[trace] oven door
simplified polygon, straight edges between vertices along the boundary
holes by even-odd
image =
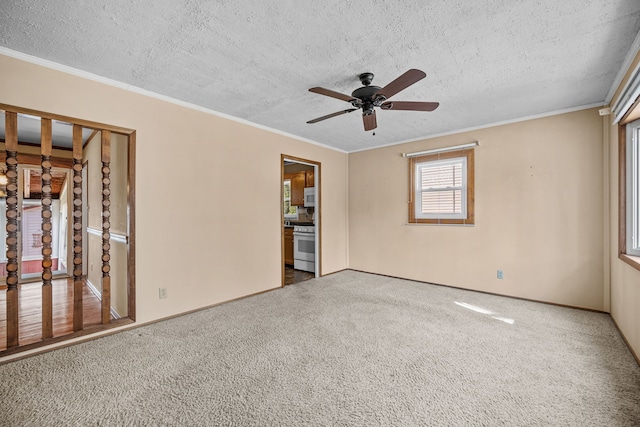
[[[300,260],[314,262],[315,260],[315,239],[314,234],[308,233],[294,233],[294,260]]]

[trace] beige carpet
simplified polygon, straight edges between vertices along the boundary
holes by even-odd
[[[0,366],[0,426],[122,425],[185,426],[347,426],[498,425],[640,426],[640,369],[607,315],[347,271],[218,307]]]

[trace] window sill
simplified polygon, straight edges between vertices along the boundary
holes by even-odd
[[[626,254],[619,254],[619,259],[636,269],[640,271],[640,257]]]
[[[455,226],[472,227],[476,225],[473,223],[438,223],[432,222],[434,223],[420,222],[408,222],[404,225],[411,226]]]

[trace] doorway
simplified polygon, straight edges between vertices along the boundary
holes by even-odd
[[[281,206],[282,286],[295,284],[321,276],[320,237],[321,216],[320,195],[320,185],[321,163],[310,160],[289,156],[282,154],[281,159]]]
[[[43,186],[42,169],[29,165],[18,165],[18,172],[19,183],[18,188],[18,220],[20,224],[18,231],[18,261],[19,283],[25,283],[40,280],[43,270],[43,241],[48,241],[50,247],[46,249],[49,253],[51,274],[53,278],[60,277],[66,275],[68,239],[66,222],[68,216],[66,212],[67,204],[60,196],[68,194],[68,186],[70,169],[62,168],[51,168],[50,175]],[[48,204],[48,221],[43,224],[42,219],[43,203]],[[42,196],[43,188],[45,192],[51,193],[51,198],[43,201]],[[43,235],[43,231],[47,231],[47,235]]]

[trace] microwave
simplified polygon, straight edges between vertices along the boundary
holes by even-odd
[[[315,207],[315,187],[310,187],[308,188],[304,188],[304,207]]]

